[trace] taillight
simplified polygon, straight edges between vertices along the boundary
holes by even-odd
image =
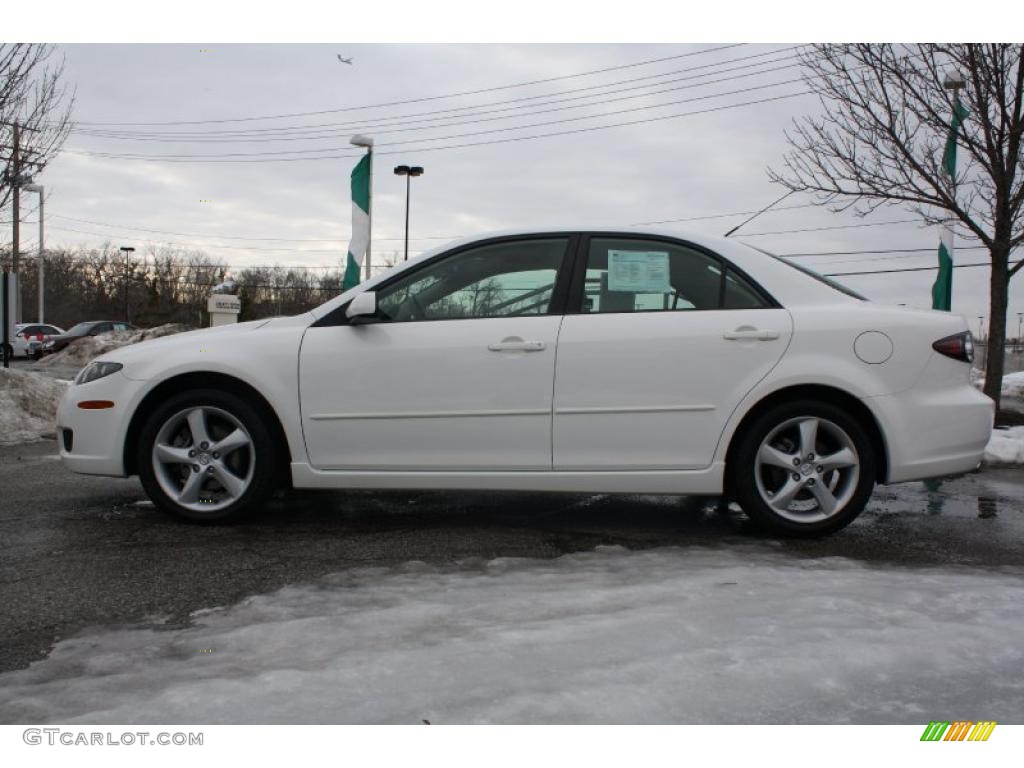
[[[933,349],[942,354],[954,359],[969,363],[973,362],[974,350],[973,338],[969,330],[965,332],[946,337],[933,343]]]

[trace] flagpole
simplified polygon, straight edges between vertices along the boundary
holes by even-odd
[[[955,250],[955,234],[956,214],[950,211],[940,227],[939,272],[932,289],[932,308],[951,312],[952,294],[952,278]],[[949,187],[951,200],[956,204],[956,148],[957,134],[962,117],[959,96],[960,89],[965,85],[965,79],[960,73],[955,71],[947,74],[943,82],[943,87],[952,91],[953,114],[942,163],[942,173],[946,176]]]
[[[373,142],[371,138],[367,150],[369,177],[369,186],[368,213],[369,223],[365,261],[365,280],[370,279],[371,275],[372,245],[372,221],[373,177]]]

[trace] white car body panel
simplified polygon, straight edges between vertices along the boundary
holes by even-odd
[[[356,469],[433,470],[442,469],[549,470],[551,466],[551,412],[555,354],[561,316],[533,316],[309,328],[303,337],[299,376],[305,438],[311,465],[319,469]],[[537,343],[537,351],[489,350],[505,340]]]
[[[611,470],[700,469],[710,466],[718,439],[732,411],[746,395],[778,362],[790,341],[792,322],[788,311],[779,309],[588,314],[566,315],[559,338],[553,433],[554,467],[558,470]],[[738,329],[770,331],[774,338],[759,340],[728,340],[724,335]]]
[[[257,390],[276,414],[287,442],[294,486],[312,488],[443,488],[718,494],[722,491],[729,446],[744,417],[763,399],[792,386],[829,386],[857,398],[870,412],[882,432],[887,462],[884,479],[893,482],[967,471],[978,465],[992,426],[993,403],[969,385],[969,366],[932,351],[933,341],[968,329],[962,316],[885,307],[850,297],[740,242],[645,228],[638,233],[683,238],[722,255],[770,293],[784,309],[546,316],[317,327],[313,325],[360,293],[459,244],[450,244],[398,266],[303,315],[205,330],[143,342],[101,357],[124,365],[122,372],[68,390],[58,409],[58,428],[73,430],[74,448],[60,455],[70,469],[88,474],[125,475],[125,443],[133,414],[149,393],[184,374],[211,373],[233,377]],[[863,362],[853,351],[858,336],[873,330],[891,338],[892,355],[882,363]],[[747,325],[779,332],[777,340],[721,340],[724,333]],[[511,337],[544,343],[543,351],[493,352],[487,346]],[[109,398],[117,405],[108,410],[81,410],[78,401]],[[609,231],[600,226],[553,231]],[[499,234],[544,234],[533,229]]]

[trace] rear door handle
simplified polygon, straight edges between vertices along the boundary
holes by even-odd
[[[723,338],[727,340],[744,340],[769,341],[778,339],[780,335],[779,331],[769,330],[762,330],[751,328],[744,328],[740,327],[733,331],[728,331],[723,334]]]
[[[511,351],[532,352],[543,351],[547,347],[544,341],[527,341],[517,337],[509,337],[504,339],[500,342],[489,344],[488,349],[495,352]]]

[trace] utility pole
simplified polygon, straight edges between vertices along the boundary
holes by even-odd
[[[123,283],[124,319],[126,323],[130,322],[128,298],[129,283],[130,265],[130,256],[135,251],[135,247],[129,247],[123,246],[119,249],[125,254],[125,269]]]
[[[20,284],[17,280],[19,273],[20,227],[20,183],[19,178],[21,173],[20,164],[20,127],[16,121],[12,127],[12,166],[13,174],[12,187],[13,191],[12,218],[13,222],[12,241],[12,271],[15,277],[16,291],[14,313],[16,323],[21,323],[21,307]]]
[[[15,281],[15,304],[13,311],[15,322],[21,322],[22,316],[19,275],[20,244],[20,190],[24,182],[31,183],[31,178],[23,176],[20,140],[22,130],[33,131],[37,129],[25,128],[16,122],[8,123],[0,123],[12,127],[11,165],[8,180],[12,188],[12,274]],[[31,160],[28,164],[32,165]]]
[[[25,185],[24,189],[29,192],[38,192],[40,201],[38,211],[39,234],[38,249],[38,305],[37,309],[38,323],[44,323],[44,255],[45,251],[44,240],[45,191],[44,187],[33,183]]]

